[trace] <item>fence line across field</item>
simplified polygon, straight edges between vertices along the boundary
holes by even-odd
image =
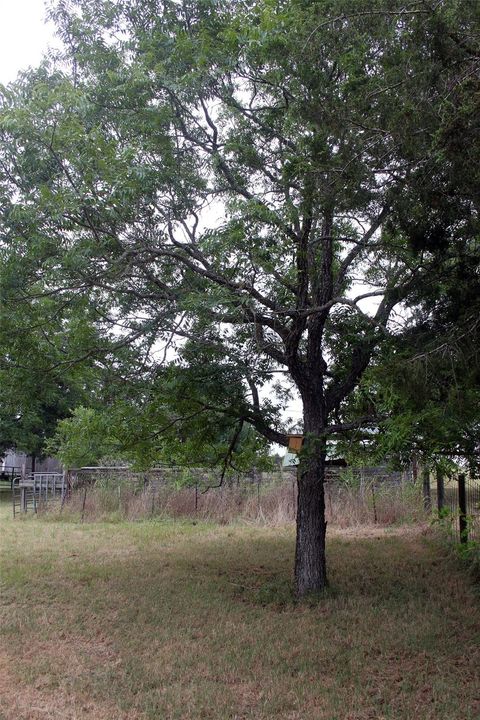
[[[107,466],[103,467],[83,467],[69,471],[69,482],[72,487],[79,487],[87,483],[91,484],[99,480],[124,480],[139,485],[157,485],[170,482],[182,481],[184,485],[193,487],[195,483],[202,484],[212,489],[225,488],[242,485],[250,486],[261,482],[267,482],[289,480],[292,475],[296,477],[297,467],[282,468],[274,471],[261,471],[254,467],[249,471],[228,473],[220,485],[221,471],[214,468],[204,468],[185,466],[164,466],[142,471],[135,471],[128,467]],[[373,483],[399,483],[412,480],[412,474],[410,469],[402,471],[390,471],[386,468],[380,466],[360,468],[328,467],[326,471],[326,482],[337,480],[342,476],[349,477],[361,487]]]
[[[151,494],[154,502],[155,494],[175,484],[179,490],[192,492],[192,510],[197,511],[203,494],[207,491],[223,494],[234,490],[255,494],[260,507],[263,492],[274,486],[290,485],[292,506],[296,509],[296,467],[283,468],[273,472],[258,471],[255,467],[250,472],[229,474],[220,485],[220,471],[191,467],[164,466],[141,472],[136,472],[127,467],[95,467],[78,469],[71,474],[71,486],[76,487],[94,484],[98,481],[137,488]],[[423,486],[425,509],[429,511],[434,500],[432,491],[436,491],[437,506],[440,514],[449,515],[453,537],[458,541],[480,540],[480,479],[462,474],[437,478],[436,485],[430,486],[430,473],[426,472],[423,478]],[[414,485],[412,467],[401,471],[392,471],[383,466],[357,468],[329,468],[326,475],[325,496],[326,505],[332,510],[334,493],[349,483],[357,489],[359,496],[368,497],[372,511],[372,520],[375,524],[378,520],[377,505],[379,492],[388,487]],[[86,510],[83,503],[82,513]]]
[[[221,483],[221,471],[204,468],[166,465],[146,471],[135,471],[128,467],[85,467],[70,472],[70,485],[77,496],[76,505],[83,519],[90,512],[96,493],[106,493],[109,497],[109,507],[123,512],[135,493],[137,506],[142,504],[144,514],[148,505],[151,516],[159,512],[202,515],[217,512],[220,506],[235,505],[240,513],[248,506],[251,514],[255,506],[260,519],[266,513],[271,512],[275,494],[282,497],[282,512],[285,521],[294,520],[296,515],[297,495],[297,466],[279,468],[275,471],[261,471],[255,468],[248,472],[230,472]],[[386,499],[383,492],[388,488],[397,489],[412,487],[413,474],[410,469],[402,471],[392,471],[383,466],[346,469],[342,467],[328,466],[325,490],[325,502],[332,518],[341,503],[340,493],[358,496],[363,505],[363,517],[367,512],[371,523],[381,522],[385,517]]]
[[[126,466],[83,467],[66,473],[22,473],[11,477],[13,513],[30,511],[37,512],[39,507],[58,500],[63,505],[73,492],[82,492],[81,514],[84,518],[88,494],[91,488],[113,490],[117,493],[119,507],[124,493],[142,494],[150,498],[152,515],[165,492],[186,496],[190,512],[198,513],[205,504],[206,494],[213,493],[226,498],[230,492],[238,496],[256,498],[259,511],[267,494],[276,488],[289,493],[289,517],[295,516],[297,496],[296,479],[297,467],[289,467],[267,472],[256,469],[243,473],[229,473],[221,483],[221,471],[195,467],[165,466],[137,472]],[[438,473],[430,486],[430,474],[425,471],[422,480],[424,504],[427,513],[436,503],[440,516],[450,523],[453,537],[460,542],[480,539],[480,480],[463,474],[448,476]],[[360,468],[329,468],[326,476],[325,501],[332,514],[342,488],[348,487],[365,500],[371,509],[371,522],[379,522],[378,504],[382,493],[388,488],[414,486],[411,469],[395,472],[381,466]]]

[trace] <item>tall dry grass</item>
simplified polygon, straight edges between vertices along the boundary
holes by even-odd
[[[238,521],[276,526],[294,522],[296,517],[297,489],[294,475],[285,475],[281,478],[254,483],[227,484],[219,488],[185,487],[179,488],[172,484],[159,484],[142,487],[125,479],[118,483],[99,481],[85,490],[81,488],[74,491],[62,510],[64,514],[81,515],[86,521],[113,519],[134,521],[153,517],[172,518],[190,518],[226,524]],[[353,485],[332,481],[325,485],[325,495],[327,522],[331,525],[343,528],[372,524],[387,525],[424,519],[426,514],[423,508],[420,487],[409,482],[397,483],[375,483],[367,481]]]

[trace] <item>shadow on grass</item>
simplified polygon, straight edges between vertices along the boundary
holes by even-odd
[[[438,589],[441,563],[443,572],[456,574],[454,561],[446,557],[442,546],[432,540],[417,536],[341,540],[336,538],[329,542],[327,552],[330,583],[325,592],[306,598],[301,604],[296,601],[293,585],[294,540],[291,532],[278,536],[251,531],[246,539],[238,529],[212,537],[208,535],[182,539],[180,543],[169,547],[143,548],[141,564],[135,556],[103,558],[100,569],[92,557],[86,563],[72,562],[67,571],[71,580],[87,585],[96,581],[112,582],[119,593],[130,595],[134,587],[141,600],[151,602],[155,597],[162,606],[181,603],[181,598],[201,608],[217,604],[227,608],[239,603],[279,610],[294,609],[300,605],[310,607],[332,603],[375,602],[376,605],[428,601]]]

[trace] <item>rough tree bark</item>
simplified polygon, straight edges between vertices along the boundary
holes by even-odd
[[[325,457],[325,449],[315,451],[312,456],[302,460],[298,480],[297,521],[295,564],[295,582],[297,595],[301,597],[311,593],[323,591],[327,584],[325,545],[326,529],[324,491]]]
[[[303,393],[305,441],[301,452],[298,482],[297,519],[295,565],[295,583],[297,595],[301,597],[308,594],[322,591],[327,585],[325,542],[326,533],[324,483],[327,448],[325,436],[326,418],[323,385],[323,378],[316,378],[320,381],[307,384]]]

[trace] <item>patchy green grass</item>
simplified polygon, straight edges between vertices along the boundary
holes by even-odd
[[[366,531],[333,536],[329,544],[331,588],[319,602],[296,605],[292,600],[290,580],[294,546],[292,529],[210,525],[205,523],[163,521],[107,524],[82,524],[27,518],[12,520],[5,509],[1,521],[0,719],[5,720],[75,719],[106,720],[184,719],[375,720],[479,720],[480,692],[477,675],[480,658],[480,613],[475,590],[429,533],[418,530]]]

